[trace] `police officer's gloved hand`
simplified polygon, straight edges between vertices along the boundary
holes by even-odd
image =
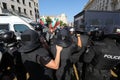
[[[76,34],[77,37],[80,37],[80,34]]]

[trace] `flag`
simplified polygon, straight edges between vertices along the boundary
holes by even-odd
[[[54,26],[54,30],[60,25],[60,21],[56,21],[55,25]]]
[[[51,22],[49,25],[49,31],[52,32],[54,31],[54,27],[53,29],[52,24]]]

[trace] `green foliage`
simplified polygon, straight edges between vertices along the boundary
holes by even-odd
[[[63,26],[67,26],[67,24],[65,23],[63,23]]]
[[[63,26],[63,21],[60,21],[60,26]]]
[[[52,19],[49,17],[47,17],[46,20],[46,22],[48,25],[52,23]]]
[[[60,26],[67,26],[67,24],[62,21],[60,21]]]

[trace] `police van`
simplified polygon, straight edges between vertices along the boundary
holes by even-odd
[[[4,30],[13,31],[17,37],[18,41],[20,38],[20,34],[24,31],[28,29],[30,29],[34,30],[34,27],[33,27],[28,23],[24,20],[18,16],[12,15],[0,14],[0,30]]]

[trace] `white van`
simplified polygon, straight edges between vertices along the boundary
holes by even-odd
[[[34,27],[33,27],[28,23],[19,17],[18,16],[8,15],[0,15],[0,30],[7,30],[15,32],[15,34],[17,37],[17,39],[20,39],[20,34],[24,31],[28,29],[30,29],[34,30]]]

